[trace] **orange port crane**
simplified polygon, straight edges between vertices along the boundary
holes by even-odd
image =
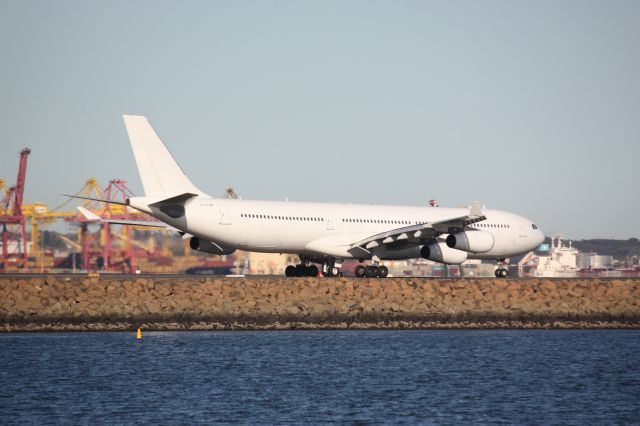
[[[2,196],[4,199],[4,197],[9,191],[9,189],[4,179],[0,179],[0,191],[2,192]]]
[[[10,238],[13,242],[13,236],[10,237],[8,230],[8,225],[18,225],[21,245],[22,256],[25,266],[27,261],[27,249],[26,220],[22,210],[22,206],[27,167],[27,160],[31,150],[25,147],[20,153],[17,180],[15,186],[8,188],[5,193],[0,204],[0,224],[2,227],[2,257],[5,262],[9,257],[9,246]]]
[[[80,223],[80,232],[78,241],[82,251],[82,269],[89,270],[92,266],[107,271],[113,271],[116,267],[113,257],[113,244],[111,232],[111,224],[105,222],[101,223],[100,245],[102,249],[101,253],[91,249],[95,241],[88,230],[88,225],[94,222],[80,214],[76,214],[72,217],[66,217],[64,221]],[[133,194],[123,180],[114,179],[109,181],[107,187],[103,190],[96,184],[89,181],[81,191],[85,197],[123,202]],[[107,219],[138,220],[153,221],[157,220],[123,205],[96,202],[92,205],[84,205],[84,207],[101,217]],[[122,229],[123,250],[121,254],[126,260],[128,272],[133,273],[135,269],[136,253],[133,246],[137,244],[132,241],[131,226],[125,225]],[[91,258],[95,258],[95,262],[91,262]],[[159,229],[163,226],[159,223]]]

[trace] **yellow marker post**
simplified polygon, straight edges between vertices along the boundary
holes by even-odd
[[[141,329],[142,328],[138,327],[137,332],[137,338],[138,340],[142,339],[142,336]]]

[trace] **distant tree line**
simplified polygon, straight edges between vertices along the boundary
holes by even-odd
[[[625,240],[603,239],[576,240],[572,241],[574,247],[583,252],[595,252],[600,255],[610,255],[619,260],[624,260],[631,257],[636,257],[640,256],[640,240],[637,238],[632,238]]]

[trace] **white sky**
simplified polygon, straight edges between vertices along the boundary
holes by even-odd
[[[31,147],[25,202],[44,201],[52,207],[64,201],[60,194],[77,191],[90,176],[104,184],[111,178],[125,179],[137,194],[143,193],[122,121],[121,114],[146,114],[194,183],[217,197],[230,185],[244,198],[424,205],[431,197],[450,207],[480,201],[488,207],[512,211],[533,219],[549,235],[561,233],[570,238],[640,238],[640,201],[638,194],[640,143],[640,1],[302,1],[202,2],[120,1],[0,1],[0,177],[14,183],[20,148]]]

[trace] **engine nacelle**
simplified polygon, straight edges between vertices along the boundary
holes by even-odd
[[[494,245],[494,238],[492,234],[484,231],[465,231],[460,233],[451,234],[446,238],[446,243],[449,248],[460,250],[473,253],[482,253],[490,251]]]
[[[190,240],[190,245],[191,249],[211,254],[222,255],[227,255],[232,253],[236,251],[236,248],[221,245],[221,244],[199,239],[198,237],[192,237]]]
[[[444,243],[434,243],[436,244],[425,245],[421,248],[420,253],[422,257],[437,262],[447,264],[462,264],[467,258],[467,252],[462,251],[450,248]]]

